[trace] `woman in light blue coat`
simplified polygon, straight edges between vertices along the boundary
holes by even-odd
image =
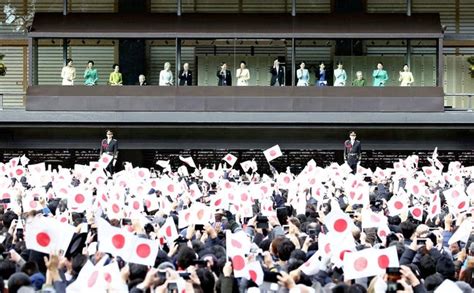
[[[300,65],[300,69],[297,70],[297,77],[298,79],[297,86],[308,86],[309,84],[309,78],[310,78],[308,69],[305,69],[305,62],[301,62]]]

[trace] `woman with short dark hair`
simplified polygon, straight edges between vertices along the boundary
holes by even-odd
[[[73,60],[68,58],[63,68],[62,69],[61,75],[62,79],[62,84],[63,86],[74,85],[74,80],[76,77],[76,71],[74,67],[73,66]]]
[[[92,86],[97,85],[98,77],[97,70],[98,69],[94,68],[94,61],[90,60],[91,61],[88,61],[86,69],[84,73],[84,80],[85,78],[84,84],[88,86]]]

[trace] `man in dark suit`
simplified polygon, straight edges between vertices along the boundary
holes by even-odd
[[[352,169],[352,173],[355,174],[357,170],[357,165],[361,158],[361,144],[359,140],[356,140],[356,134],[354,131],[350,132],[350,139],[345,141],[344,146],[344,158],[347,163],[351,168]]]
[[[218,69],[216,76],[217,74],[218,82],[218,86],[231,86],[232,84],[232,80],[231,73],[228,69],[227,71],[227,65],[224,61],[221,65],[221,67],[219,71]]]
[[[100,152],[100,157],[104,153],[108,154],[113,156],[113,159],[109,164],[106,169],[110,174],[110,176],[112,176],[114,172],[114,166],[116,162],[118,154],[118,141],[115,139],[113,139],[113,133],[111,130],[107,130],[106,133],[107,138],[106,138],[101,141]]]
[[[271,86],[284,86],[285,82],[284,77],[285,71],[283,66],[281,66],[277,58],[276,60],[275,58],[273,66],[270,71],[272,76],[271,77]]]
[[[188,63],[184,63],[182,71],[181,69],[178,76],[179,80],[179,85],[182,86],[191,86],[192,84],[192,73],[189,69],[189,65]]]

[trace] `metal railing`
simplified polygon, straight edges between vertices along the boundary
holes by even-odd
[[[449,110],[460,111],[458,110],[472,112],[473,110],[473,99],[474,93],[446,93],[445,96],[445,109],[449,111]]]

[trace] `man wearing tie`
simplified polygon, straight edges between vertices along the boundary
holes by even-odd
[[[277,58],[276,60],[275,58],[273,66],[270,71],[271,75],[271,86],[284,86],[285,82],[284,81],[284,67],[280,65],[280,64]]]
[[[353,174],[356,174],[357,169],[357,165],[361,158],[361,144],[359,140],[356,140],[356,134],[353,130],[351,133],[350,131],[350,139],[345,141],[344,146],[344,158],[347,163],[351,168]]]
[[[217,74],[218,82],[218,86],[231,86],[232,84],[232,80],[231,73],[228,69],[227,71],[227,65],[224,61],[221,65],[220,70],[218,70],[216,76]]]
[[[184,63],[183,68],[179,73],[179,85],[182,86],[191,86],[192,84],[192,73],[189,69],[189,65],[188,63]]]
[[[113,156],[113,159],[106,168],[106,171],[108,171],[111,177],[113,175],[114,171],[114,166],[116,162],[118,154],[118,141],[115,139],[113,139],[113,133],[111,130],[107,130],[106,133],[107,138],[106,138],[101,141],[100,152],[100,157],[104,153],[108,154]]]

